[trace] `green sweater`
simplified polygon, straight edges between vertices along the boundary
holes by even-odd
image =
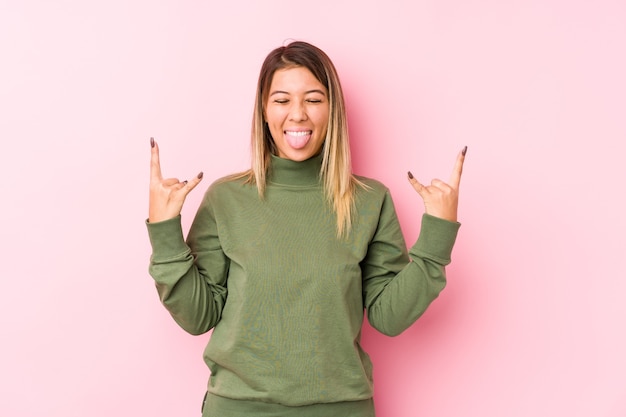
[[[359,343],[365,308],[371,325],[386,335],[397,335],[413,324],[445,286],[445,273],[459,225],[427,215],[423,216],[420,237],[408,253],[388,189],[377,181],[359,177],[370,189],[358,188],[351,234],[343,240],[336,237],[336,218],[326,201],[319,178],[320,157],[298,162],[273,157],[264,200],[260,199],[255,186],[243,184],[243,180],[220,180],[211,185],[202,202],[185,243],[179,218],[147,225],[153,249],[149,271],[155,281],[162,302],[179,325],[189,333],[202,334],[214,328],[204,356],[211,373],[208,389],[213,394],[232,399],[260,401],[293,406],[367,399],[372,397],[372,364]]]

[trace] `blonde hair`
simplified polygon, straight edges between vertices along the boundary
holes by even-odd
[[[251,146],[252,168],[242,176],[247,178],[246,182],[256,184],[260,197],[263,198],[266,185],[267,174],[270,168],[272,154],[278,154],[268,126],[264,121],[264,110],[274,73],[278,70],[296,67],[306,67],[327,89],[329,96],[329,115],[328,128],[322,151],[323,155],[320,173],[327,201],[334,211],[337,219],[337,236],[342,237],[350,233],[351,228],[356,186],[365,186],[352,175],[347,119],[344,98],[338,74],[330,58],[320,49],[306,42],[297,41],[278,48],[269,53],[262,65],[258,81],[253,115],[251,137]]]

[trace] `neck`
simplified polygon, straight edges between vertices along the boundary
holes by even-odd
[[[316,185],[320,183],[320,171],[322,159],[322,153],[309,159],[301,162],[282,158],[271,154],[271,163],[268,175],[268,182],[276,184],[299,186]]]

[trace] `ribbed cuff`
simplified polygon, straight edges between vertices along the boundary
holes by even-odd
[[[451,261],[451,255],[458,231],[461,225],[459,222],[453,222],[429,215],[425,213],[422,218],[421,229],[419,237],[417,241],[409,251],[410,255],[416,256],[420,258],[426,258],[431,259],[443,265],[448,265]]]
[[[189,251],[189,247],[185,242],[182,230],[181,219],[180,215],[168,220],[152,223],[145,221],[153,251],[152,256],[152,260],[164,260],[177,257]]]

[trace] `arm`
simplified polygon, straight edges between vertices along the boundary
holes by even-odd
[[[177,323],[189,333],[200,334],[209,330],[219,321],[226,296],[225,284],[228,267],[228,261],[221,250],[216,231],[215,223],[210,214],[210,206],[203,202],[190,231],[189,237],[194,237],[189,246],[184,240],[180,216],[180,212],[186,196],[201,181],[202,173],[190,181],[181,182],[176,178],[162,179],[158,145],[151,138],[151,161],[149,219],[147,225],[153,251],[150,262],[149,272],[155,280],[160,299]]]
[[[420,236],[407,255],[405,244],[390,196],[387,194],[381,210],[379,225],[369,246],[367,255],[362,264],[364,300],[369,322],[376,329],[382,333],[391,336],[397,335],[404,331],[420,317],[445,286],[446,282],[445,266],[450,263],[450,256],[459,226],[461,225],[425,214],[422,219],[422,227]]]
[[[466,146],[458,155],[449,183],[436,179],[428,186],[423,186],[409,171],[408,175],[410,183],[424,201],[425,209],[420,236],[409,252],[410,263],[403,265],[406,260],[403,240],[391,199],[387,193],[381,210],[378,228],[369,246],[367,257],[363,263],[364,291],[364,300],[370,324],[383,333],[389,335],[398,335],[419,318],[446,285],[445,266],[450,263],[451,253],[460,225],[457,221],[458,195],[461,176],[467,148]]]
[[[216,232],[215,223],[211,221],[210,210],[204,203],[200,208],[189,233],[187,243],[183,240],[180,217],[157,223],[148,223],[148,230],[153,249],[149,271],[155,281],[160,300],[174,319],[183,329],[192,334],[201,334],[207,332],[219,322],[227,294],[226,283],[229,264],[229,259],[223,254]]]

